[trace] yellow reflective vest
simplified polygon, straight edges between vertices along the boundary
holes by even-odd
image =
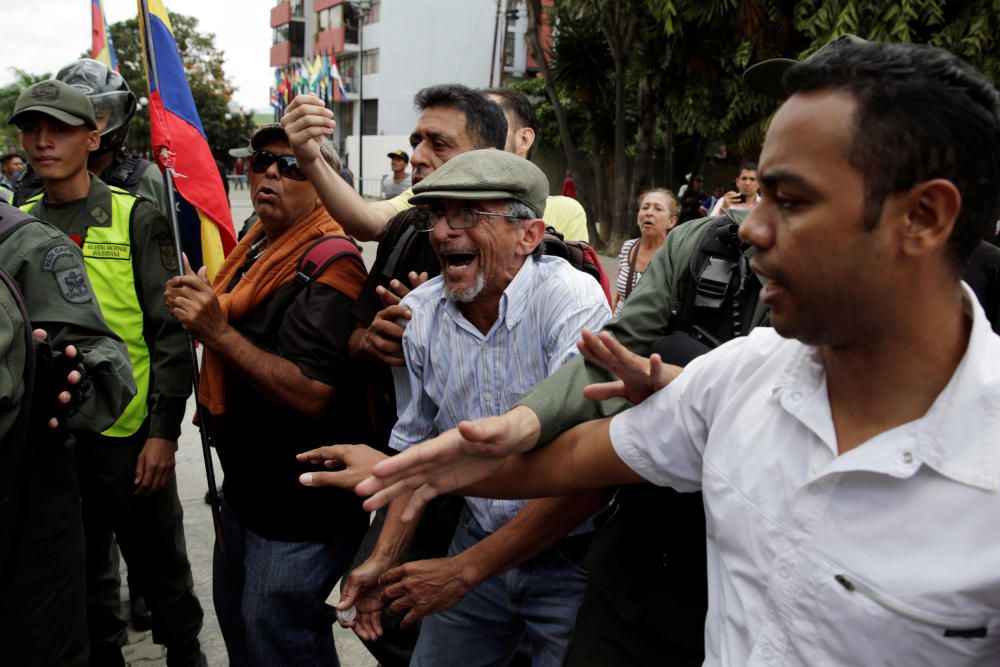
[[[108,437],[127,437],[138,431],[148,414],[148,397],[151,371],[150,352],[143,335],[144,317],[136,286],[130,232],[130,220],[136,197],[117,187],[109,186],[111,191],[112,209],[111,224],[105,227],[93,226],[88,228],[82,251],[86,268],[96,297],[106,323],[126,344],[138,391],[115,423],[102,433]],[[43,195],[39,194],[26,202],[20,209],[30,213]]]

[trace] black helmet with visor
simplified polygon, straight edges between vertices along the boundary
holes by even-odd
[[[97,153],[104,153],[116,150],[123,146],[127,136],[130,122],[137,108],[137,99],[122,76],[102,63],[92,59],[80,59],[69,64],[60,69],[55,78],[77,88],[87,96],[93,104],[98,127],[101,137],[101,143]]]

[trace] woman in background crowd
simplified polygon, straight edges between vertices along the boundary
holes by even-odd
[[[675,194],[669,190],[661,188],[655,188],[640,194],[637,221],[640,231],[640,237],[625,242],[618,257],[619,269],[614,314],[618,314],[656,251],[665,243],[668,232],[677,225],[680,211],[680,202]]]

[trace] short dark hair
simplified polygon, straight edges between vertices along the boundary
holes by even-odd
[[[456,109],[466,113],[466,132],[474,147],[479,149],[492,147],[501,150],[505,149],[507,130],[507,122],[500,107],[480,92],[459,84],[441,84],[422,89],[415,95],[415,105],[418,111],[436,107],[444,107]]]
[[[6,153],[0,156],[0,165],[4,165],[9,161],[15,158],[20,158],[24,160],[20,154],[16,152]]]
[[[1000,171],[1000,96],[990,80],[964,61],[941,48],[911,44],[866,43],[828,50],[790,67],[783,80],[789,94],[833,89],[848,92],[856,101],[853,141],[846,159],[863,175],[865,186],[865,227],[872,230],[878,224],[886,197],[931,179],[942,178],[952,182],[962,195],[962,206],[947,244],[956,269],[960,271],[978,243],[991,231],[1000,211],[1000,191],[994,179]]]
[[[518,122],[514,129],[528,128],[537,131],[537,118],[532,104],[527,95],[520,91],[509,88],[489,88],[483,90],[484,94],[497,96],[503,100],[499,103],[505,114],[510,113]]]
[[[507,118],[509,114],[515,121],[515,127],[509,129],[517,130],[524,128],[529,128],[537,134],[537,117],[533,107],[527,95],[520,91],[509,88],[490,88],[483,91],[486,95],[495,95],[501,99],[499,105]],[[530,159],[537,144],[533,143],[525,156]]]
[[[758,166],[756,162],[752,162],[748,161],[741,164],[739,170],[740,172],[745,171],[752,171],[756,173],[758,170]]]

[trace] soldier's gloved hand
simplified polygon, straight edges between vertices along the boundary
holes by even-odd
[[[68,418],[75,414],[91,389],[83,362],[83,354],[73,345],[66,346],[63,351],[54,351],[47,341],[47,335],[44,330],[36,329],[32,333],[36,341],[36,381],[33,401],[37,407],[32,411],[42,419],[46,419],[49,428],[55,429],[64,424]]]

